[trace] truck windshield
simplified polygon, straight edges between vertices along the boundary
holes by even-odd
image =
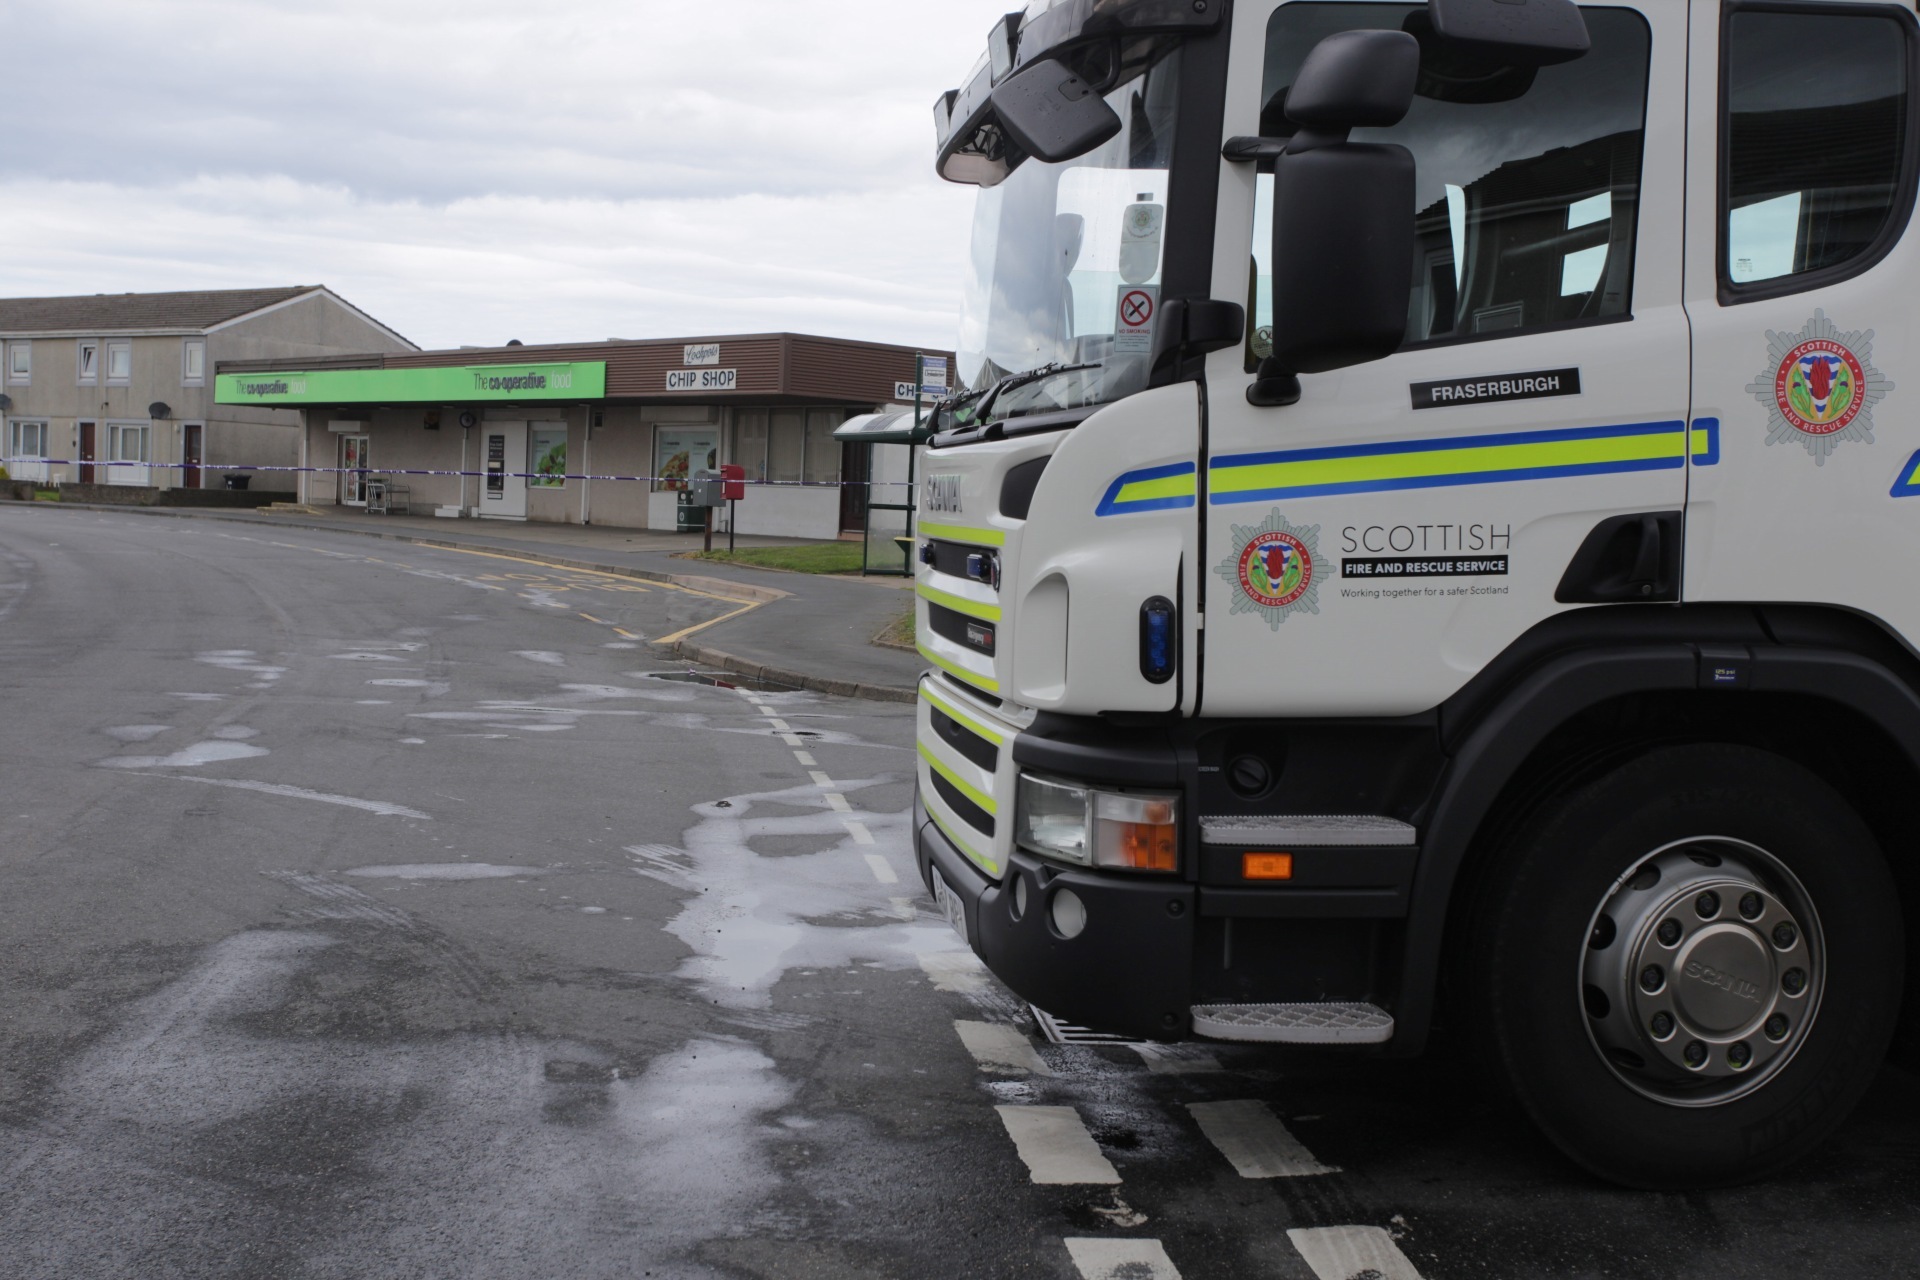
[[[1178,93],[1177,46],[1105,95],[1123,123],[1117,137],[1086,155],[1055,165],[1029,159],[997,186],[980,190],[975,214],[957,354],[961,389],[978,392],[1007,377],[1058,365],[1060,370],[1007,387],[983,408],[995,418],[1109,402],[1145,388],[1159,294],[1161,254]]]

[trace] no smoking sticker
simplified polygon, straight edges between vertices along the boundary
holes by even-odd
[[[1151,352],[1154,321],[1158,308],[1158,286],[1123,285],[1118,289],[1113,351],[1117,354],[1146,354]]]

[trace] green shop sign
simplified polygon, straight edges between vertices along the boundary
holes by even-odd
[[[606,368],[604,361],[547,364],[220,374],[216,380],[216,402],[223,405],[254,404],[281,406],[348,404],[457,403],[600,399],[605,396]]]

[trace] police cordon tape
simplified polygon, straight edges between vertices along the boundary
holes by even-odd
[[[139,468],[151,471],[197,471],[201,472],[359,475],[369,477],[424,476],[502,478],[553,481],[603,481],[657,483],[685,486],[690,480],[686,475],[664,476],[587,473],[553,473],[411,468],[351,468],[210,463],[195,464],[64,459],[30,457],[0,458],[0,466],[12,471],[15,466],[48,467]],[[862,480],[790,481],[744,479],[732,482],[753,487],[906,487],[915,482]],[[14,475],[12,479],[21,483],[60,484],[51,480],[28,480]]]

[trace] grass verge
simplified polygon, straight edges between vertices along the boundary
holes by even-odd
[[[901,611],[873,640],[874,644],[911,651],[915,649],[915,611],[913,602],[910,597]]]
[[[858,542],[830,542],[794,546],[743,548],[731,553],[722,550],[690,553],[686,558],[808,573],[858,573],[862,568],[863,545]]]

